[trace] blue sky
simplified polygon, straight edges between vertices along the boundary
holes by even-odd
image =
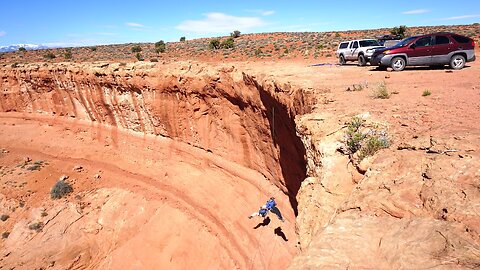
[[[438,0],[366,1],[281,1],[257,0],[227,1],[141,1],[103,1],[99,0],[65,1],[50,0],[42,1],[2,1],[0,15],[0,46],[16,44],[38,44],[74,46],[136,42],[177,41],[184,35],[187,39],[202,37],[224,36],[235,30],[245,33],[295,31],[331,31],[381,28],[402,25],[412,26],[431,25],[468,24],[480,22],[480,0],[458,0],[454,1]]]

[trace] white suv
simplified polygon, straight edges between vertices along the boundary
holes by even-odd
[[[344,64],[348,61],[358,61],[358,66],[364,66],[368,62],[369,62],[373,53],[376,49],[385,48],[385,47],[380,45],[378,41],[374,39],[363,39],[361,40],[354,40],[340,43],[337,50],[336,54],[339,59],[340,64]]]

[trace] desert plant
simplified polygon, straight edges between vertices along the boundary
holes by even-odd
[[[44,58],[50,60],[56,58],[55,54],[54,54],[50,52],[45,54],[44,53]]]
[[[385,83],[386,82],[383,82],[379,84],[373,92],[373,98],[378,99],[387,99],[389,98],[391,94],[389,92]]]
[[[229,35],[233,38],[237,38],[240,37],[241,33],[239,30],[236,30],[234,31]]]
[[[186,40],[185,36],[184,36],[180,38],[180,42],[185,42]]]
[[[151,57],[150,62],[158,62],[158,59],[156,58],[152,58]]]
[[[97,48],[95,45],[94,47],[90,47],[90,49],[92,52],[97,50]]]
[[[68,183],[62,180],[58,180],[52,188],[50,193],[52,199],[59,199],[68,194],[72,192],[73,192],[73,190],[72,186]]]
[[[9,215],[3,214],[0,216],[0,220],[2,221],[6,221],[9,217]]]
[[[35,222],[37,223],[33,223],[28,226],[28,227],[30,230],[34,230],[38,232],[41,231],[44,225],[43,222]]]
[[[19,64],[17,63],[15,63],[10,66],[13,68],[17,68]]]
[[[142,51],[142,48],[138,45],[134,46],[131,48],[132,53],[138,53]]]
[[[27,49],[23,47],[19,47],[18,50],[18,51],[23,52],[27,51],[25,50]]]
[[[347,130],[345,133],[345,144],[347,152],[351,158],[356,152],[359,162],[363,159],[368,156],[374,155],[378,150],[389,147],[390,143],[385,131],[377,129],[379,127],[370,127],[368,128],[364,126],[365,121],[360,117],[354,116],[351,121],[346,124]]]
[[[72,57],[72,50],[71,48],[67,48],[65,51],[64,55],[65,59],[71,59]]]
[[[135,56],[138,61],[144,61],[144,59],[140,53],[138,51]]]
[[[2,239],[5,239],[9,237],[10,234],[11,233],[6,231],[2,233]]]
[[[166,51],[166,45],[164,41],[162,40],[161,40],[155,43],[155,51],[158,53],[162,53]]]
[[[427,89],[428,90],[424,90],[422,94],[422,96],[430,96],[431,94],[431,92]]]
[[[263,52],[262,51],[260,48],[257,48],[255,51],[255,56],[257,57],[261,56]]]
[[[403,39],[405,36],[407,28],[405,25],[402,25],[398,27],[395,27],[389,32],[393,35],[397,35],[401,37]]]
[[[221,48],[226,49],[234,48],[234,41],[232,37],[229,38],[223,41],[220,45]]]
[[[219,39],[212,39],[209,44],[209,49],[214,50],[220,49],[220,43]]]

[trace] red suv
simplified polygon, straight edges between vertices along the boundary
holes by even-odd
[[[401,71],[407,66],[426,66],[449,65],[454,69],[462,69],[466,62],[470,62],[475,60],[475,54],[474,50],[475,44],[471,38],[451,33],[435,33],[433,34],[409,37],[403,40],[394,46],[383,49],[377,49],[373,54],[370,63],[384,69],[390,66],[394,71]]]

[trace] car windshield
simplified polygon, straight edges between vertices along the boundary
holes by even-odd
[[[379,41],[373,40],[361,40],[363,41],[359,41],[361,47],[378,46],[382,46],[377,42]]]
[[[417,38],[418,37],[411,37],[404,39],[392,47],[403,47],[407,45],[413,41],[413,40]]]

